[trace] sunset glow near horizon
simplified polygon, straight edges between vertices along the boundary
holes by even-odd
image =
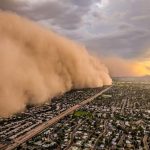
[[[144,62],[139,62],[135,64],[135,71],[137,74],[137,76],[141,76],[150,75],[150,61],[142,61]]]

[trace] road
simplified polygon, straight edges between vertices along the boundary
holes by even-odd
[[[109,86],[109,87],[105,89],[91,97],[85,100],[80,103],[77,104],[63,112],[57,116],[49,120],[44,123],[43,123],[37,127],[31,130],[22,136],[18,138],[14,139],[14,143],[11,144],[4,148],[6,149],[3,150],[12,150],[14,149],[23,143],[27,141],[33,137],[40,133],[47,128],[56,123],[61,119],[68,115],[69,114],[70,114],[81,107],[92,101],[96,98],[101,95],[105,92],[109,90],[112,86]]]
[[[122,102],[121,114],[124,114],[124,109],[126,105],[127,101],[127,99],[123,99]]]
[[[68,146],[63,150],[68,150],[71,146],[73,144],[73,140],[76,132],[82,125],[85,121],[86,120],[83,121],[77,125],[70,135],[70,140]]]
[[[149,150],[148,137],[148,135],[145,135],[143,139],[144,148],[145,150]]]
[[[106,120],[104,124],[104,131],[100,134],[95,142],[93,148],[92,146],[91,150],[95,150],[98,143],[98,142],[103,135],[104,137],[104,133],[105,135],[107,131],[107,127],[108,121]]]

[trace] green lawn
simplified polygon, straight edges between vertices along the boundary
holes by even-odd
[[[73,116],[78,117],[85,117],[92,118],[92,113],[90,112],[85,111],[81,110],[77,110],[79,111],[74,112]]]

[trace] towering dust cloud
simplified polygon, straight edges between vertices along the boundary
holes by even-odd
[[[44,102],[53,97],[63,93],[73,88],[94,87],[100,86],[107,85],[111,84],[111,80],[109,76],[106,68],[99,60],[88,54],[84,47],[78,45],[71,41],[43,28],[28,20],[14,14],[6,12],[0,12],[0,116],[5,117],[22,110],[26,107],[26,104],[40,104]]]

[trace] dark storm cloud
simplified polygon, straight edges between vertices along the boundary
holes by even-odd
[[[103,54],[108,55],[117,55],[126,58],[130,58],[137,57],[147,50],[147,49],[150,45],[149,43],[150,39],[150,37],[149,32],[141,30],[132,30],[134,31],[129,30],[131,31],[118,32],[118,33],[101,37],[97,37],[92,39],[87,40],[86,43],[87,47],[89,47],[89,49],[92,49],[96,51],[101,51]]]
[[[72,4],[74,4],[78,6],[79,7],[89,7],[93,2],[93,0],[71,0]]]
[[[121,57],[133,59],[140,57],[143,57],[145,52],[146,54],[150,49],[150,14],[149,16],[150,8],[150,1],[144,0],[110,0],[110,2],[108,6],[104,11],[105,18],[104,20],[105,24],[103,28],[101,28],[101,24],[103,24],[103,21],[99,21],[98,26],[97,34],[94,38],[90,38],[87,40],[85,40],[88,47],[98,52],[99,51],[106,55],[118,55]],[[112,26],[113,27],[111,31],[109,30]],[[99,34],[103,32],[103,35]],[[102,31],[105,30],[105,32]],[[108,30],[109,32],[106,31]]]
[[[2,0],[2,2],[0,4],[0,9],[4,10],[8,10],[23,14],[26,16],[35,20],[41,20],[45,19],[56,18],[60,15],[65,15],[63,14],[67,11],[64,10],[67,10],[67,6],[61,2],[58,3],[58,1],[50,1],[52,0],[41,2],[36,1],[33,3],[29,3],[29,1],[11,0]]]
[[[5,10],[10,10],[26,16],[53,29],[58,32],[62,34],[85,44],[89,49],[101,54],[108,55],[118,55],[119,57],[130,58],[145,57],[144,52],[146,55],[149,50],[150,44],[150,14],[149,16],[150,8],[150,0],[48,0],[40,1],[36,0],[32,1],[26,0],[1,0],[0,5],[0,9]]]
[[[78,29],[81,25],[83,21],[83,17],[87,14],[86,13],[90,11],[90,7],[92,4],[93,3],[97,1],[98,0],[62,0],[60,1],[56,0],[50,2],[46,1],[46,2],[39,5],[39,7],[34,6],[34,7],[31,12],[32,12],[33,16],[37,16],[38,21],[39,20],[43,20],[47,21],[47,19],[51,19],[51,24],[54,25],[59,25],[62,29],[66,29],[71,30]],[[43,14],[43,18],[39,18],[40,15],[35,15],[38,14],[38,13]],[[52,17],[51,14],[54,14]],[[53,12],[51,11],[54,10]],[[44,8],[45,7],[47,8]]]
[[[21,13],[28,7],[26,3],[25,2],[25,1],[10,0],[1,0],[0,3],[0,9],[3,10],[13,11],[19,13]]]
[[[66,11],[63,11],[68,9],[68,7],[67,6],[60,2],[59,3],[55,1],[49,1],[47,2],[46,0],[46,2],[35,4],[33,5],[32,9],[29,10],[28,16],[34,19],[35,20],[43,20],[48,19],[57,18],[62,15],[65,15]]]
[[[58,25],[63,29],[75,29],[79,27],[83,17],[90,9],[91,4],[96,0],[81,0],[83,1],[77,0],[60,0],[62,1],[56,0],[49,0],[42,2],[41,0],[39,3],[39,1],[32,3],[27,2],[29,1],[9,0],[1,0],[5,2],[1,2],[0,5],[0,9],[5,10],[10,10],[26,16],[34,20],[39,21],[43,20],[48,21],[46,20],[51,20],[52,25]]]

